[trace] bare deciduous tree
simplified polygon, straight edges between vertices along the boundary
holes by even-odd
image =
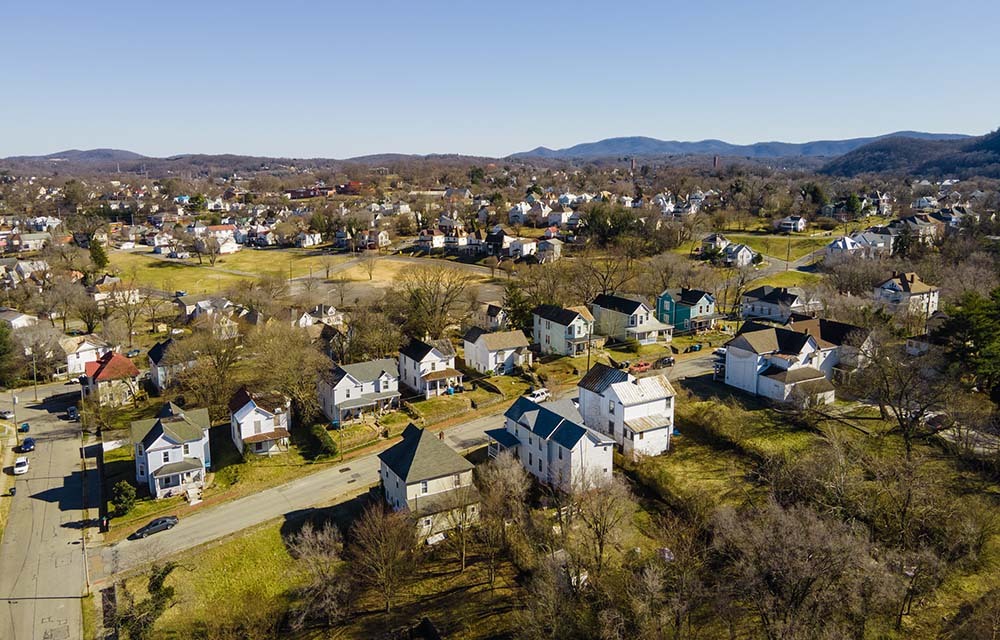
[[[393,512],[381,502],[367,507],[352,529],[350,554],[357,577],[367,586],[375,591],[384,602],[385,612],[389,613],[398,594],[410,578],[415,567],[416,535],[414,524],[406,512]]]

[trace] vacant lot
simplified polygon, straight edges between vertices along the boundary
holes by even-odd
[[[762,254],[783,260],[787,259],[793,261],[800,259],[813,252],[823,248],[834,238],[825,236],[812,237],[806,236],[783,235],[726,234],[731,241],[745,244],[755,251]]]

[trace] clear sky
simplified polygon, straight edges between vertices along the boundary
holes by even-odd
[[[766,0],[611,2],[569,1],[439,2],[432,0],[335,2],[186,0],[113,2],[94,1],[4,0],[0,20],[0,156],[49,153],[70,148],[114,147],[157,156],[194,152],[338,158],[380,152],[504,155],[541,145],[557,148],[613,136],[637,135],[684,140],[716,138],[739,144],[765,140],[799,141],[873,135],[903,129],[981,134],[1000,126],[1000,0],[770,1]]]

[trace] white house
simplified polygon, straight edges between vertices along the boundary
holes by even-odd
[[[512,451],[523,467],[541,482],[565,492],[601,486],[611,480],[614,440],[583,425],[582,417],[570,401],[566,400],[540,405],[522,396],[504,413],[504,427],[487,430],[489,456],[494,458],[505,450]]]
[[[820,348],[815,338],[808,333],[746,322],[741,333],[726,344],[725,369],[725,383],[748,393],[781,402],[792,402],[798,404],[809,402],[829,403],[834,400],[835,390],[823,371],[832,367],[824,361],[831,356],[830,352]]]
[[[333,425],[340,425],[351,419],[362,417],[367,412],[377,415],[396,409],[400,400],[398,366],[396,359],[387,358],[351,364],[334,365],[328,376],[321,376],[318,385],[318,393],[321,409]]]
[[[137,482],[147,485],[151,497],[160,498],[182,493],[187,493],[191,501],[197,501],[204,486],[205,472],[211,465],[211,451],[209,441],[210,420],[208,409],[183,410],[172,403],[167,403],[159,411],[156,418],[131,422],[131,439],[134,449]]]
[[[272,455],[287,450],[290,436],[289,430],[290,400],[280,393],[251,393],[244,387],[235,393],[229,402],[231,434],[234,443],[241,454],[247,449],[257,455]]]
[[[429,398],[453,392],[462,383],[463,374],[455,369],[455,350],[447,340],[439,340],[429,344],[420,340],[413,339],[400,350],[399,367],[400,382],[405,386]]]
[[[571,356],[585,353],[594,337],[594,317],[587,308],[583,306],[564,308],[553,305],[541,305],[533,309],[533,340],[543,354],[567,355]]]
[[[87,362],[95,362],[111,350],[111,346],[101,339],[93,335],[84,335],[82,336],[68,336],[60,339],[59,343],[66,357],[66,373],[71,376],[77,377],[85,372]]]
[[[513,258],[521,258],[533,255],[537,252],[537,241],[529,238],[517,237],[509,243],[509,256]]]
[[[876,286],[873,295],[876,304],[884,307],[893,312],[900,310],[928,317],[938,309],[939,297],[939,289],[923,282],[915,272],[893,272],[892,277]]]
[[[752,264],[757,255],[750,247],[745,244],[739,243],[728,243],[722,250],[722,261],[725,266],[736,268],[748,266]]]
[[[862,248],[860,244],[852,238],[847,236],[842,236],[829,243],[825,248],[825,254],[827,258],[834,258],[846,255],[853,255],[860,252]]]
[[[674,426],[674,399],[676,395],[667,378],[662,375],[638,378],[622,370],[599,363],[592,367],[578,384],[579,394],[579,409],[586,426],[611,436],[625,455],[633,458],[637,455],[658,455],[669,450],[671,434]]]
[[[538,243],[537,257],[540,263],[546,263],[553,262],[561,258],[562,252],[563,242],[556,238],[547,238]]]
[[[472,324],[488,331],[493,331],[504,330],[508,325],[508,315],[499,302],[481,302],[472,313]]]
[[[656,319],[653,308],[644,301],[612,294],[598,294],[590,304],[595,323],[596,332],[622,341],[634,340],[641,344],[655,344],[661,336],[669,342],[672,338],[672,326],[663,323]]]
[[[528,341],[523,332],[519,330],[488,332],[478,327],[474,327],[468,331],[464,337],[464,360],[466,365],[481,373],[492,375],[500,375],[509,374],[519,368],[531,367],[532,358]]]
[[[425,538],[459,527],[469,526],[479,519],[479,494],[473,482],[473,465],[443,442],[438,435],[410,424],[404,429],[401,441],[379,454],[380,466],[379,474],[385,498],[390,507],[398,511],[406,510],[415,516],[420,537]]]
[[[19,329],[34,325],[38,322],[38,317],[18,311],[14,309],[6,308],[0,309],[0,322],[2,322],[12,329]]]
[[[807,225],[805,217],[793,215],[780,219],[777,224],[778,231],[789,233],[792,232],[800,232],[804,231]]]
[[[745,292],[741,299],[741,309],[743,319],[763,319],[783,323],[788,321],[792,314],[807,314],[820,308],[820,302],[814,298],[807,296],[801,288],[774,287],[766,285]]]
[[[195,366],[196,360],[191,354],[187,360],[177,356],[173,346],[177,344],[172,337],[164,341],[156,343],[147,353],[150,370],[150,381],[158,393],[162,393],[179,373]]]

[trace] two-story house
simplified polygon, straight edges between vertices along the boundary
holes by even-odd
[[[85,373],[86,363],[95,362],[113,349],[103,340],[91,334],[80,336],[68,336],[60,339],[59,344],[66,358],[66,374],[75,377]]]
[[[792,215],[779,220],[776,225],[779,231],[787,233],[804,231],[807,225],[806,219],[802,216]]]
[[[788,321],[793,314],[806,315],[821,308],[819,301],[806,295],[802,289],[793,287],[789,288],[765,285],[751,290],[744,293],[741,299],[742,318],[746,320],[755,319],[761,319],[784,323]]]
[[[351,364],[335,365],[327,375],[321,375],[318,384],[318,392],[320,407],[332,424],[339,426],[352,419],[359,419],[369,412],[375,415],[394,410],[398,407],[400,398],[398,364],[394,358],[386,358]]]
[[[768,398],[780,402],[789,402],[800,404],[817,402],[828,403],[834,400],[834,389],[823,370],[832,368],[825,361],[830,355],[829,351],[821,349],[815,338],[808,333],[747,322],[743,327],[742,331],[725,345],[726,349],[724,378],[725,383],[751,394]]]
[[[716,321],[720,316],[716,312],[714,296],[707,292],[695,289],[682,288],[676,289],[666,289],[658,296],[656,313],[659,321],[674,327],[674,331],[681,332],[695,332],[708,331],[714,328]]]
[[[482,302],[477,305],[476,309],[472,312],[471,324],[489,331],[493,331],[506,330],[509,322],[509,318],[507,313],[499,302]]]
[[[652,308],[645,301],[612,294],[600,294],[595,297],[590,306],[595,322],[595,328],[598,333],[622,341],[635,341],[643,345],[654,344],[662,337],[669,342],[672,338],[673,327],[656,319]]]
[[[892,312],[902,311],[923,316],[928,318],[938,309],[939,297],[939,289],[922,281],[915,272],[893,272],[892,277],[875,286],[873,295],[876,304],[884,307]]]
[[[492,375],[502,375],[509,374],[518,369],[529,367],[532,361],[532,356],[527,339],[522,331],[516,330],[497,332],[488,332],[478,327],[472,327],[464,337],[464,361],[467,366],[481,373]]]
[[[396,511],[406,510],[415,516],[421,539],[461,526],[467,526],[478,519],[479,494],[473,482],[473,465],[443,442],[438,435],[410,424],[404,429],[401,441],[379,454],[380,466],[379,476],[386,501]]]
[[[597,362],[578,384],[579,394],[579,410],[586,426],[612,437],[624,455],[632,457],[638,455],[657,455],[668,451],[674,424],[674,399],[676,395],[667,378],[661,375],[638,378],[626,372]]]
[[[570,400],[562,400],[541,405],[521,396],[504,414],[505,421],[503,427],[485,431],[488,438],[488,455],[494,458],[505,450],[511,451],[525,469],[543,483],[567,493],[605,484],[611,480],[614,440],[584,425],[583,419]]]
[[[92,400],[103,406],[121,406],[132,400],[138,391],[138,381],[139,371],[132,361],[123,355],[112,351],[108,351],[96,360],[84,364],[84,374],[81,378],[82,398]]]
[[[580,306],[565,308],[553,305],[541,305],[533,309],[533,341],[543,354],[565,355],[570,356],[578,355],[586,352],[589,346],[594,347],[601,345],[592,342],[598,338],[594,334],[594,317],[586,307]],[[603,338],[599,339],[603,344]]]
[[[439,340],[428,343],[417,339],[413,339],[400,350],[399,373],[400,382],[406,387],[422,395],[427,399],[452,392],[462,384],[463,374],[455,369],[455,349],[448,340]]]
[[[209,441],[210,420],[207,408],[184,410],[172,403],[166,403],[160,410],[155,418],[131,422],[131,439],[134,449],[136,473],[136,481],[147,486],[151,496],[155,498],[167,497],[180,493],[188,493],[190,499],[199,499],[198,494],[204,486],[205,471],[211,467],[211,453]]]
[[[242,386],[229,401],[231,433],[234,444],[241,453],[247,450],[259,455],[270,455],[287,450],[290,436],[290,400],[282,394],[274,392],[260,393],[252,393]]]
[[[177,346],[177,342],[173,338],[169,338],[164,341],[156,343],[147,353],[150,369],[150,381],[158,393],[162,393],[171,383],[178,374],[187,369],[194,367],[197,362],[193,355],[186,350]]]

